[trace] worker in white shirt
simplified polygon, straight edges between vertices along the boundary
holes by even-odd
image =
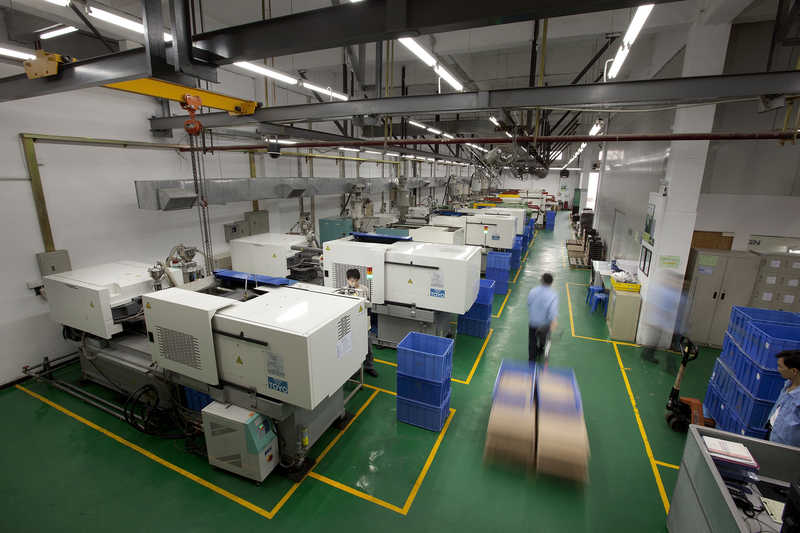
[[[369,319],[369,309],[370,295],[367,287],[360,285],[360,274],[359,270],[355,268],[351,268],[346,273],[348,288],[355,294],[364,299],[367,304],[368,316]],[[374,367],[374,359],[372,351],[372,343],[371,336],[368,332],[368,350],[364,366],[364,371],[368,374],[374,377],[378,377],[378,374]]]

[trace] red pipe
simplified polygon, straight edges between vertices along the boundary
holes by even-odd
[[[607,142],[664,141],[739,140],[794,140],[796,134],[791,132],[777,131],[766,131],[762,132],[736,133],[690,133],[636,134],[610,134],[593,136],[583,135],[520,136],[515,139],[506,137],[496,138],[413,139],[395,140],[389,141],[375,140],[328,142],[300,142],[284,147],[288,149],[305,148],[368,147],[391,147],[424,144],[432,145],[439,144],[445,145],[454,144],[509,144],[516,141],[518,143],[545,142]],[[229,145],[215,146],[212,151],[241,151],[262,150],[268,147],[264,143],[254,145]],[[195,147],[194,151],[203,151],[203,147]],[[181,151],[191,151],[193,148],[182,148]]]

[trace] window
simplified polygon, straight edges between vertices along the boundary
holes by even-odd
[[[596,197],[598,188],[599,180],[599,172],[590,172],[589,177],[587,192],[586,209],[595,209]]]

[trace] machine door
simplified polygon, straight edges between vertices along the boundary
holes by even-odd
[[[716,309],[720,296],[725,270],[726,257],[718,255],[699,252],[695,265],[695,269],[693,273],[692,283],[693,289],[690,295],[692,299],[691,311],[687,321],[689,328],[688,333],[690,338],[698,343],[705,344],[710,343],[710,332]]]
[[[727,262],[715,313],[709,333],[708,344],[719,346],[723,344],[724,334],[729,324],[731,311],[733,306],[748,306],[751,297],[756,276],[758,272],[759,263],[756,258],[744,257],[728,257]]]

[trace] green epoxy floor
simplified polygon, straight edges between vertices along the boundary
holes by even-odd
[[[46,385],[29,382],[23,385],[122,438],[227,492],[227,498],[13,387],[0,392],[0,422],[3,428],[0,462],[4,482],[0,487],[0,531],[251,531],[271,529],[279,531],[510,531],[665,531],[665,509],[612,343],[572,337],[566,292],[568,285],[576,335],[607,339],[607,330],[601,313],[591,314],[584,301],[588,272],[567,268],[563,242],[568,237],[567,216],[561,213],[554,232],[540,231],[499,318],[492,319],[493,333],[469,383],[452,382],[451,408],[456,409],[444,436],[395,422],[395,367],[378,362],[379,378],[367,380],[375,389],[362,390],[347,407],[353,412],[370,403],[330,448],[339,431],[331,429],[312,450],[312,457],[330,449],[314,471],[285,499],[293,484],[273,475],[260,486],[210,467],[204,459],[185,452],[182,441],[162,440],[140,434],[122,422]],[[574,368],[581,388],[591,448],[590,483],[584,487],[552,478],[531,476],[512,467],[483,466],[482,455],[492,387],[501,359],[527,359],[527,325],[526,294],[545,270],[553,273],[561,296],[560,327],[554,337],[550,364]],[[656,462],[679,464],[684,437],[669,430],[663,420],[664,403],[678,367],[678,355],[659,351],[656,363],[641,359],[641,348],[619,345],[620,358]],[[703,349],[700,358],[689,368],[683,389],[684,395],[702,398],[717,352]],[[456,343],[453,378],[467,382],[484,340],[458,336]],[[656,466],[668,498],[678,473],[667,466]],[[397,360],[394,350],[376,350],[376,357],[390,364]],[[250,505],[270,511],[285,498],[271,520],[246,506]],[[438,440],[438,448],[419,487],[414,487]],[[499,313],[504,297],[495,296],[495,314]]]

